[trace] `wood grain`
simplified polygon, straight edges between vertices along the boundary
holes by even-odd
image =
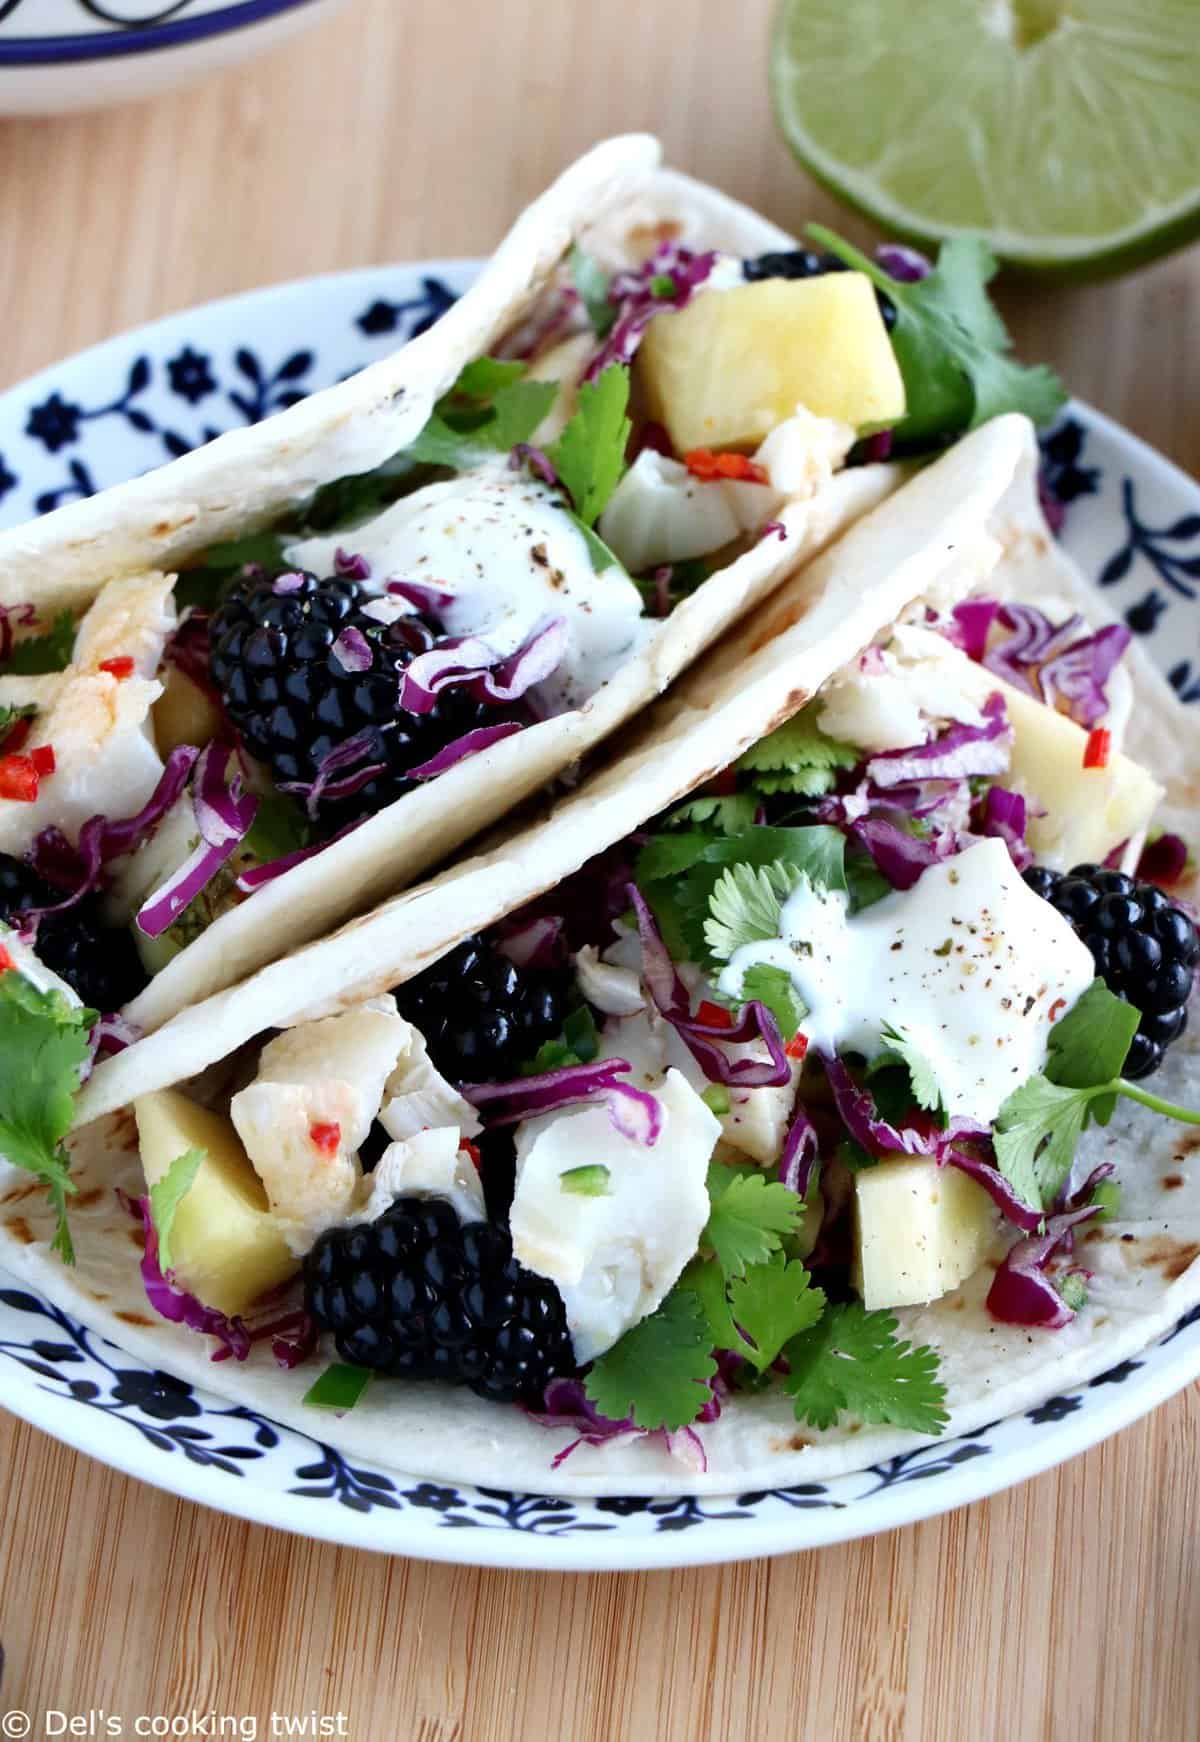
[[[1197,1576],[1200,1398],[1194,1390],[1069,1467],[965,1512],[861,1544],[737,1567],[645,1576],[508,1575],[423,1566],[318,1545],[231,1520],[135,1485],[7,1418],[0,1419],[0,1635],[8,1657],[0,1707],[139,1715],[213,1711],[267,1720],[271,1712],[343,1714],[355,1742],[389,1739],[828,1738],[1194,1738],[1200,1709],[1200,1580]],[[608,0],[607,6],[539,5],[532,0],[359,0],[333,21],[259,64],[154,104],[82,119],[0,125],[0,387],[89,342],[163,312],[272,280],[390,258],[482,252],[559,164],[605,132],[646,125],[663,135],[672,159],[793,225],[835,209],[793,166],[770,125],[765,88],[765,0]],[[1200,259],[1194,250],[1130,279],[1081,290],[1005,287],[1003,300],[1024,353],[1049,358],[1081,392],[1194,471],[1200,466]]]

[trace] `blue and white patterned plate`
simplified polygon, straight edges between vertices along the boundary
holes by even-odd
[[[138,1478],[235,1514],[316,1537],[418,1557],[504,1566],[591,1570],[694,1564],[787,1552],[889,1529],[983,1497],[1071,1457],[1136,1419],[1200,1375],[1200,1307],[1152,1348],[1069,1394],[960,1438],[819,1484],[718,1498],[570,1500],[414,1480],[395,1470],[355,1468],[317,1438],[303,1435],[144,1366],[46,1302],[0,1277],[0,1368],[5,1406],[58,1438]],[[148,469],[234,426],[255,421],[371,361],[434,320],[471,279],[472,264],[449,262],[360,271],[262,291],[177,315],[94,348],[0,396],[0,526],[8,525]],[[1200,701],[1200,634],[1192,605],[1200,585],[1200,488],[1127,432],[1079,404],[1045,440],[1048,492],[1063,512],[1065,543],[1160,662],[1184,701]]]

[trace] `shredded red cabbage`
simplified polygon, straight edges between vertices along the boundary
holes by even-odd
[[[718,257],[715,252],[697,253],[671,242],[664,242],[640,269],[614,274],[607,298],[617,309],[617,316],[609,335],[599,346],[582,379],[593,383],[610,364],[631,364],[649,322],[659,313],[681,310],[710,275]],[[671,295],[655,294],[666,278],[673,286]]]
[[[986,667],[1050,707],[1066,704],[1060,710],[1086,730],[1095,725],[1109,711],[1105,686],[1133,637],[1124,624],[1110,624],[1093,633],[1079,633],[1084,627],[1082,616],[1075,614],[1056,627],[1041,610],[1028,604],[1011,603],[999,606],[998,619],[1010,632],[1009,638],[977,655]]]
[[[932,273],[932,265],[926,257],[915,249],[897,243],[886,243],[878,246],[875,251],[875,260],[891,278],[901,283],[917,282]]]
[[[674,1027],[709,1082],[729,1087],[747,1088],[788,1085],[793,1077],[777,1022],[771,1012],[756,999],[744,1004],[736,1020],[729,1026],[708,1023],[691,1014],[690,997],[674,966],[651,911],[634,884],[629,884],[626,890],[637,916],[642,952],[643,979],[660,1014]],[[746,1044],[760,1039],[767,1046],[769,1060],[729,1059],[721,1044]]]
[[[164,1273],[159,1265],[157,1232],[152,1219],[149,1197],[143,1197],[136,1201],[143,1223],[145,1243],[141,1266],[141,1273],[146,1296],[153,1309],[166,1320],[219,1339],[223,1351],[214,1352],[213,1359],[232,1357],[243,1362],[249,1355],[252,1340],[243,1321],[237,1317],[230,1318],[204,1305],[194,1296],[178,1287],[171,1272]]]
[[[942,1128],[923,1110],[915,1109],[900,1128],[881,1118],[870,1090],[857,1084],[844,1063],[835,1053],[818,1052],[842,1123],[855,1142],[872,1154],[893,1153],[934,1156],[940,1160],[947,1159],[952,1145],[962,1141],[975,1141],[990,1138],[989,1128],[971,1120],[955,1116]]]
[[[427,780],[437,777],[452,767],[487,748],[492,744],[521,731],[522,727],[518,721],[509,721],[474,729],[447,744],[430,759],[409,769],[407,775],[418,780]]]
[[[511,470],[518,471],[522,465],[527,463],[531,471],[543,482],[551,487],[564,488],[556,470],[546,453],[542,449],[527,442],[516,443],[511,451],[509,464]]]
[[[954,606],[950,622],[943,625],[943,633],[974,661],[982,662],[987,646],[988,638],[1000,606],[998,601],[990,599],[969,599]]]
[[[759,543],[771,536],[775,536],[782,542],[786,542],[789,536],[787,527],[782,521],[772,520],[764,524],[759,533],[758,538]]]
[[[1023,871],[1033,862],[1034,856],[1026,841],[1027,806],[1023,796],[1000,785],[993,785],[987,789],[982,802],[982,812],[977,825],[982,835],[1004,839],[1016,870]]]
[[[1011,1184],[999,1170],[982,1158],[947,1144],[938,1159],[945,1165],[953,1166],[973,1179],[988,1192],[996,1205],[1012,1224],[1027,1233],[1035,1233],[1043,1224],[1043,1211],[1026,1203],[1015,1191]]]
[[[628,459],[631,466],[641,452],[648,449],[669,458],[676,458],[675,450],[668,432],[662,424],[654,420],[648,420],[634,431],[628,450]]]
[[[14,645],[13,623],[23,627],[33,627],[37,622],[36,606],[30,602],[14,606],[0,606],[0,665],[6,663],[11,656]]]
[[[400,597],[413,606],[416,611],[438,613],[455,600],[455,594],[419,583],[405,580],[389,580],[386,587],[387,593]]]
[[[563,935],[564,921],[560,915],[546,914],[522,922],[516,929],[506,932],[502,927],[496,935],[497,948],[518,968],[533,967],[543,968],[557,965],[563,958],[565,951]]]
[[[1060,1329],[1076,1316],[1046,1274],[1049,1263],[1061,1249],[1072,1249],[1075,1227],[1099,1213],[1099,1205],[1089,1205],[1047,1218],[1044,1232],[1016,1243],[997,1270],[986,1300],[987,1310],[1000,1322],[1030,1327]]]
[[[1144,845],[1135,873],[1139,879],[1163,885],[1174,885],[1184,877],[1188,860],[1188,847],[1183,838],[1177,834],[1165,832]]]
[[[958,722],[927,744],[877,753],[866,762],[866,771],[869,778],[884,789],[931,778],[961,779],[1000,773],[1008,768],[1011,736],[1003,700],[998,691],[987,697],[983,710],[986,724],[979,726]]]
[[[138,912],[135,924],[148,937],[158,937],[178,918],[234,852],[250,829],[259,808],[259,798],[245,789],[237,760],[231,778],[228,774],[229,761],[237,755],[230,743],[214,740],[201,754],[195,768],[192,800],[200,841],[187,860],[151,895]]]
[[[671,609],[670,587],[674,572],[673,565],[662,565],[655,569],[653,576],[654,592],[654,608],[655,616],[661,619],[670,615]]]
[[[342,630],[332,644],[332,654],[347,673],[358,674],[371,670],[374,660],[373,651],[363,632],[353,625]]]
[[[927,868],[952,856],[958,851],[957,839],[952,831],[941,831],[930,838],[918,837],[880,817],[871,816],[851,822],[848,833],[872,858],[880,872],[894,889],[906,890],[912,887]]]
[[[644,1438],[660,1440],[668,1452],[693,1470],[703,1474],[707,1469],[707,1459],[701,1439],[692,1427],[672,1431],[640,1429],[630,1417],[619,1422],[602,1415],[591,1401],[581,1380],[558,1378],[546,1385],[542,1410],[525,1409],[529,1418],[544,1427],[574,1429],[577,1436],[555,1455],[550,1467],[555,1470],[581,1445],[597,1446]],[[720,1413],[720,1402],[715,1390],[710,1387],[708,1398],[696,1419],[702,1423],[717,1419]]]
[[[33,920],[67,909],[100,885],[103,868],[110,860],[128,854],[149,837],[181,795],[200,753],[191,746],[179,746],[170,753],[156,788],[145,806],[133,817],[115,821],[99,815],[89,819],[80,830],[78,848],[72,846],[56,826],[44,830],[35,838],[30,857],[33,867],[50,882],[71,892],[60,904],[29,910],[24,917]]]
[[[779,1176],[782,1183],[803,1198],[807,1197],[813,1171],[819,1160],[819,1144],[816,1130],[802,1102],[798,1100],[786,1136],[780,1162]]]
[[[280,596],[290,595],[301,590],[304,584],[304,575],[296,570],[278,575],[272,580],[271,587],[273,594]]]
[[[503,1083],[460,1084],[462,1095],[484,1113],[486,1125],[508,1125],[565,1107],[596,1101],[605,1101],[612,1124],[623,1137],[647,1147],[654,1147],[662,1131],[662,1108],[653,1095],[616,1080],[631,1069],[629,1061],[618,1058],[571,1066]]]
[[[241,872],[236,881],[236,886],[241,892],[249,894],[287,872],[297,865],[321,853],[361,826],[366,818],[358,818],[347,824],[333,835],[312,845],[295,850],[272,861],[249,867]]]
[[[548,678],[558,666],[566,650],[569,633],[566,619],[560,616],[543,619],[511,655],[500,657],[483,641],[474,637],[451,637],[413,659],[403,671],[398,705],[410,712],[424,715],[432,710],[442,689],[467,684],[476,701],[506,703],[521,698],[530,688]]]
[[[315,818],[322,800],[333,800],[351,796],[385,769],[382,762],[367,762],[365,766],[353,767],[377,751],[375,736],[370,730],[364,730],[331,749],[319,763],[316,778],[313,782],[281,782],[278,790],[304,797],[308,817]],[[341,774],[346,769],[354,769],[353,773]]]
[[[220,694],[211,677],[210,618],[206,613],[188,610],[164,646],[163,659],[173,664],[187,676],[195,686],[220,704]]]
[[[349,552],[339,546],[335,551],[334,560],[335,573],[341,577],[364,582],[369,579],[372,572],[370,563],[362,554]]]

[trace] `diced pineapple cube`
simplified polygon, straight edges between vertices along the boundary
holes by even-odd
[[[269,1213],[266,1194],[228,1118],[201,1106],[177,1090],[161,1090],[138,1098],[134,1104],[142,1165],[148,1186],[160,1180],[179,1156],[191,1148],[202,1148],[206,1155],[175,1215],[171,1238],[172,1269],[180,1285],[206,1305],[230,1316],[245,1311],[258,1297],[291,1277],[299,1267]]]
[[[972,699],[984,700],[989,692],[1002,693],[1014,735],[1008,784],[1016,786],[1031,803],[1026,837],[1039,862],[1063,870],[1081,862],[1102,862],[1113,848],[1140,833],[1151,821],[1165,790],[1146,769],[1122,753],[1113,753],[1104,768],[1083,768],[1088,733],[1065,715],[1014,688],[984,668],[964,661],[966,684]]]
[[[659,316],[648,325],[634,368],[650,416],[663,422],[680,454],[698,447],[754,446],[801,405],[814,415],[837,420],[860,430],[888,426],[903,417],[906,403],[902,377],[869,280],[863,274],[846,272],[804,280],[765,280],[698,294],[684,309]]]
[[[853,1280],[868,1310],[928,1303],[953,1289],[979,1266],[986,1254],[997,1222],[991,1198],[974,1180],[952,1166],[940,1166],[930,1157],[906,1157],[866,1167],[855,1175],[855,1251]]]
[[[155,745],[164,760],[178,745],[190,745],[201,749],[222,731],[222,719],[216,702],[176,665],[168,662],[160,673],[164,688],[151,710]]]

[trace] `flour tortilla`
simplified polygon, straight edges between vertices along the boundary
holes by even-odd
[[[219,540],[266,525],[333,477],[374,467],[413,439],[466,362],[494,347],[534,304],[575,238],[611,266],[639,261],[661,239],[749,254],[788,244],[784,233],[748,208],[691,179],[657,167],[660,148],[647,136],[609,140],[581,159],[521,216],[475,284],[431,330],[372,368],[249,430],[234,432],[159,471],[0,535],[0,603],[34,602],[41,613],[87,603],[106,580],[146,570],[167,571]],[[539,790],[645,708],[699,655],[777,586],[904,481],[901,467],[878,465],[848,469],[786,513],[787,539],[769,536],[682,601],[652,637],[588,703],[502,740],[386,807],[355,831],[220,917],[160,971],[123,1014],[144,1033],[405,886]]]
[[[579,1448],[554,1472],[550,1460],[573,1437],[456,1389],[380,1382],[341,1419],[315,1414],[301,1403],[312,1372],[281,1373],[260,1345],[245,1365],[211,1363],[204,1339],[156,1320],[142,1293],[136,1264],[141,1237],[111,1189],[142,1190],[132,1117],[120,1104],[135,1094],[195,1074],[262,1030],[340,1008],[414,974],[465,935],[521,905],[698,784],[792,711],[918,596],[957,596],[971,588],[1042,597],[1082,584],[1048,540],[1034,501],[1036,449],[1024,420],[1009,417],[970,437],[870,515],[682,681],[606,768],[544,821],[178,1019],[98,1069],[80,1099],[81,1128],[71,1143],[81,1192],[71,1210],[79,1265],[68,1272],[48,1249],[54,1226],[40,1187],[12,1169],[0,1170],[0,1263],[140,1359],[332,1443],[353,1460],[419,1477],[568,1495],[727,1493],[821,1481],[923,1444],[912,1433],[847,1424],[821,1433],[797,1424],[784,1394],[731,1398],[718,1421],[701,1429],[708,1467],[702,1474],[671,1458],[657,1439]],[[1094,1274],[1088,1305],[1061,1333],[1027,1331],[994,1323],[984,1309],[991,1268],[931,1306],[898,1312],[905,1335],[937,1347],[948,1395],[950,1437],[1081,1384],[1146,1346],[1200,1298],[1200,1136],[1124,1105],[1107,1130],[1087,1133],[1080,1153],[1087,1167],[1109,1157],[1121,1165],[1122,1219],[1083,1235],[1081,1259]],[[1160,746],[1173,723],[1179,745],[1195,745],[1178,705],[1152,690],[1138,696],[1135,733]],[[1155,1084],[1168,1097],[1194,1100],[1200,1075],[1200,1043],[1190,1038],[1175,1047]],[[1174,778],[1187,780],[1191,748],[1173,755]]]

